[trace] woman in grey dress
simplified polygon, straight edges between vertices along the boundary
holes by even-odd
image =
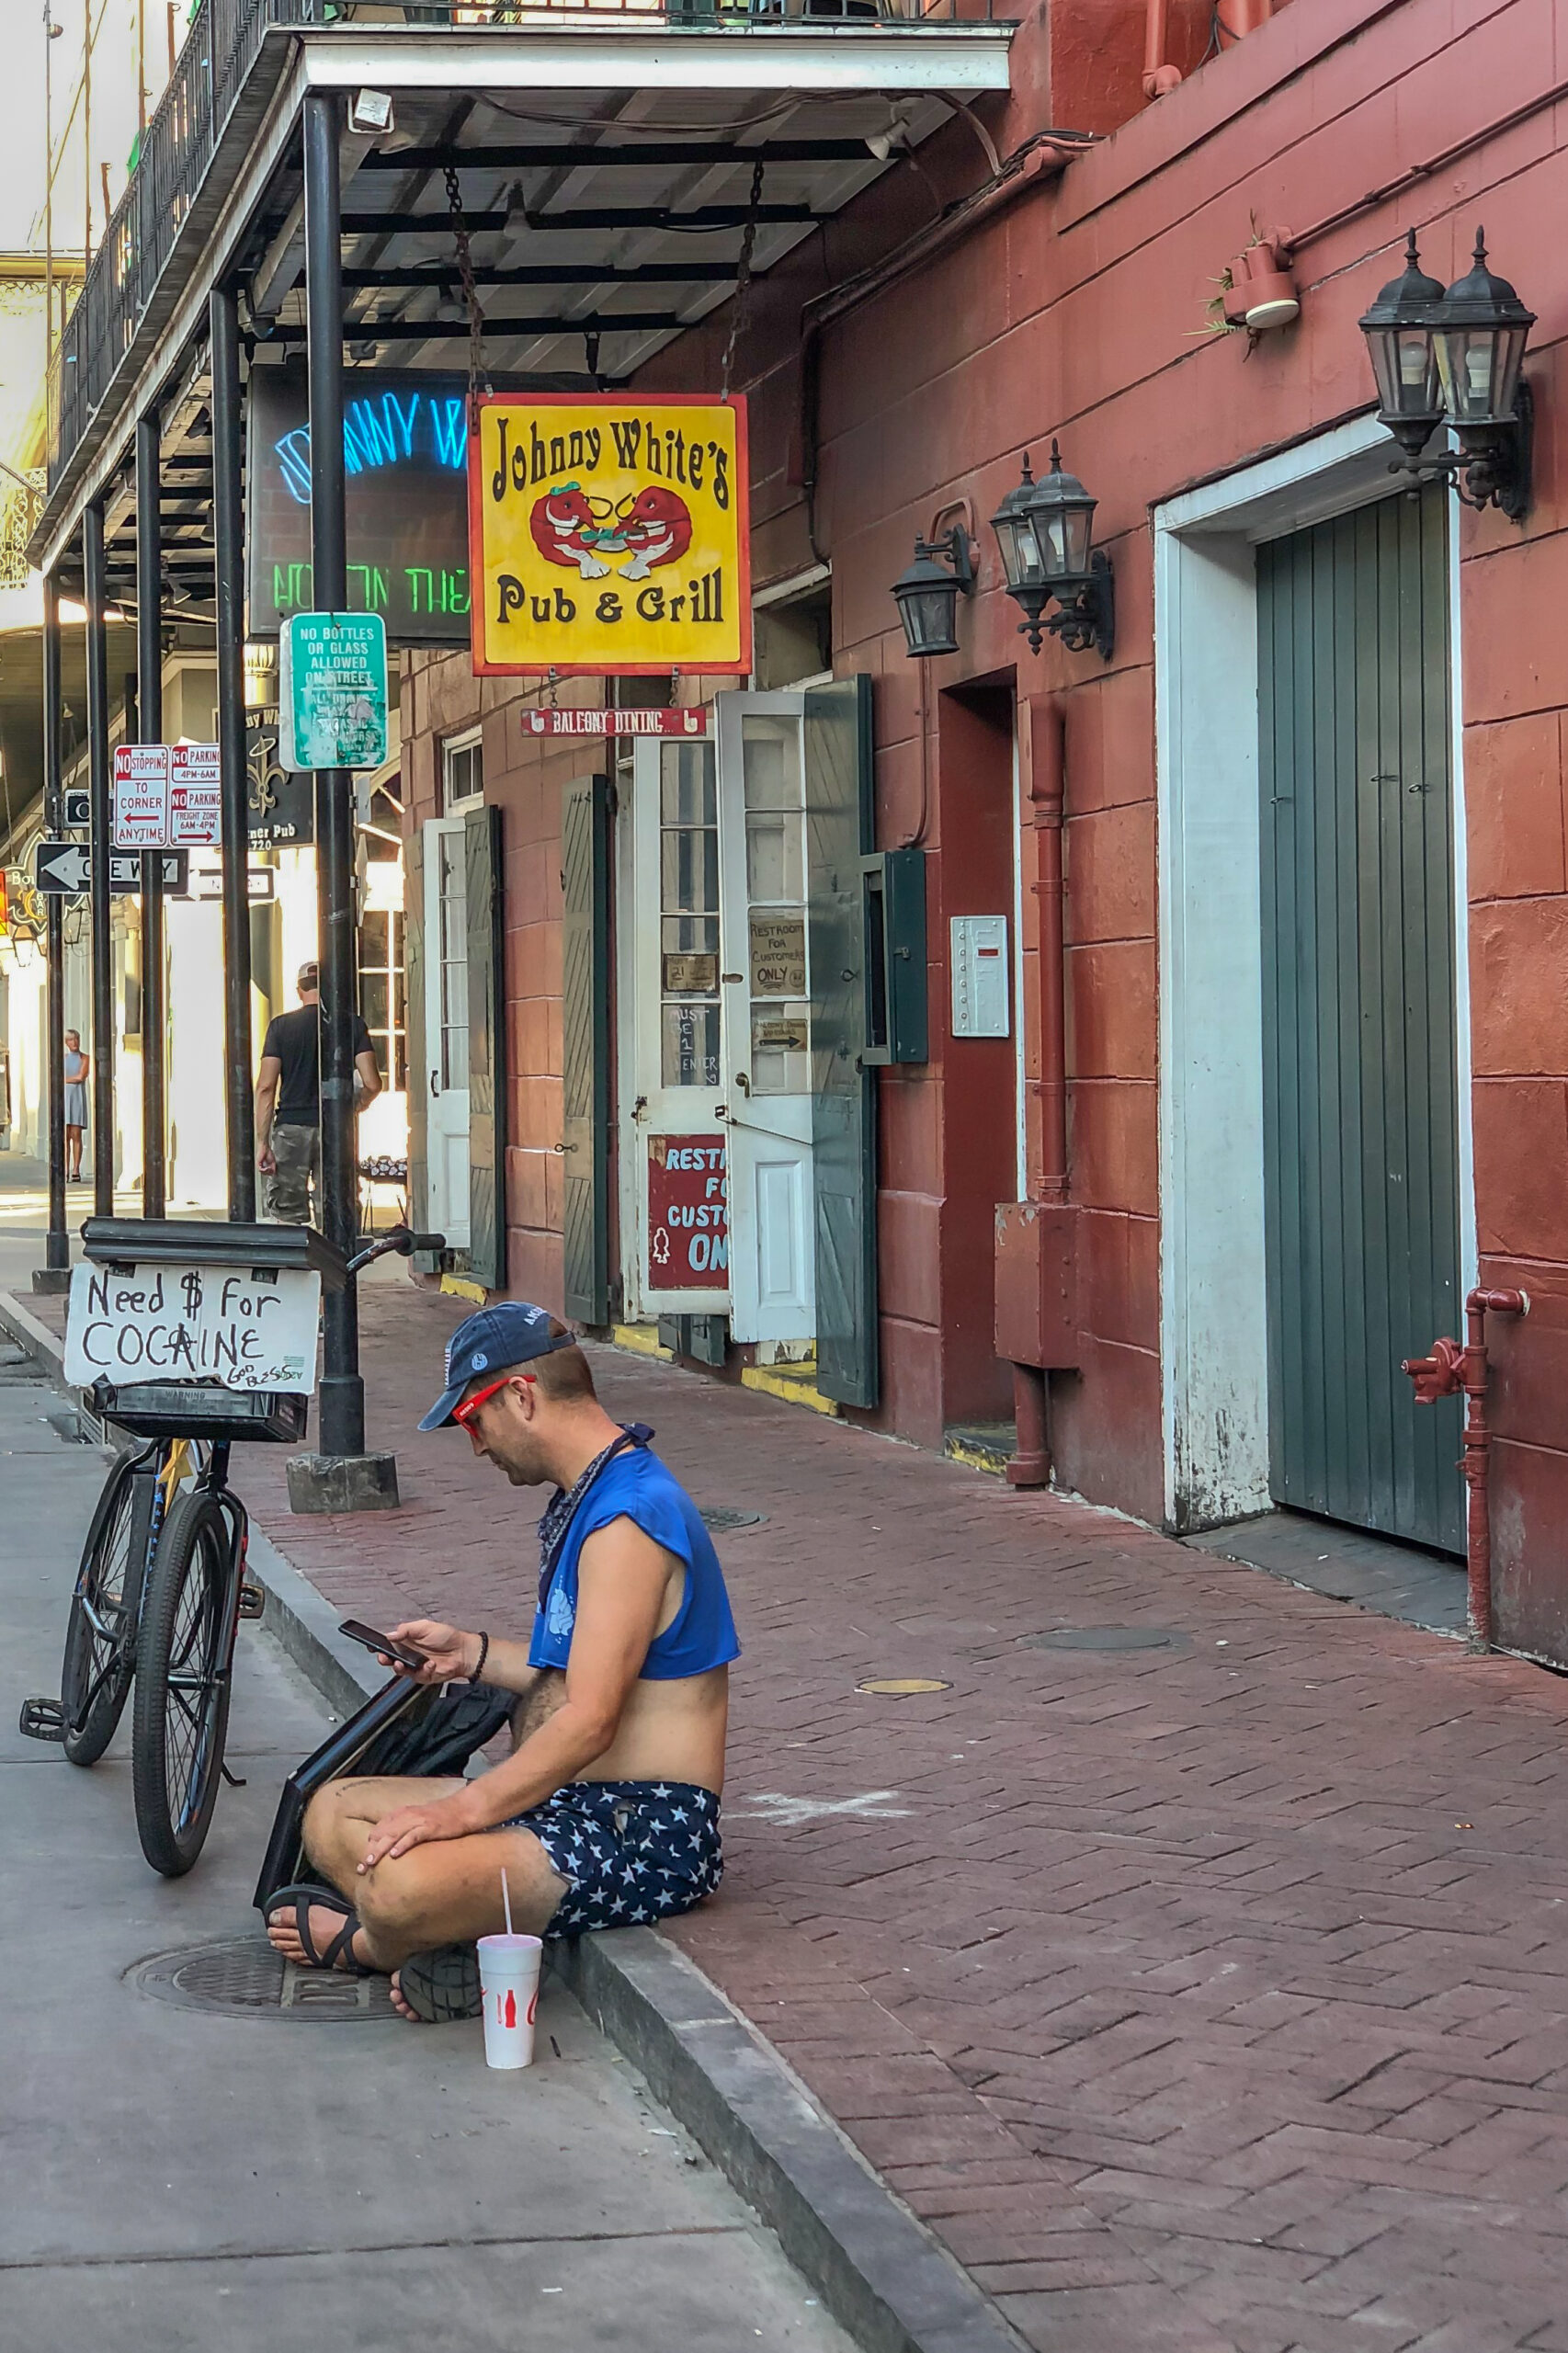
[[[81,1051],[79,1032],[71,1029],[64,1033],[64,1120],[66,1142],[66,1181],[80,1182],[85,1127],[87,1123],[87,1086],[90,1076],[90,1058]]]

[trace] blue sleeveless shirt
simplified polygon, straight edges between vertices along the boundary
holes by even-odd
[[[616,1456],[595,1481],[574,1514],[560,1549],[542,1605],[537,1608],[528,1655],[532,1667],[565,1669],[577,1608],[579,1557],[585,1539],[619,1518],[627,1518],[687,1567],[684,1592],[674,1620],[651,1643],[641,1672],[642,1679],[672,1680],[692,1677],[735,1660],[740,1649],[723,1575],[713,1544],[693,1502],[663,1462],[643,1445]]]

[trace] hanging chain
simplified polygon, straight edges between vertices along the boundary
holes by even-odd
[[[470,243],[457,168],[449,165],[445,167],[444,177],[458,267],[469,330],[468,402],[471,430],[476,429],[480,387],[488,394],[492,388],[484,362],[483,345],[484,320],[475,285]]]
[[[757,215],[763,188],[764,165],[760,159],[754,165],[748,206],[748,215],[744,228],[731,326],[722,359],[720,399],[729,398],[733,365],[738,343],[748,320],[752,282],[752,263],[757,231]]]

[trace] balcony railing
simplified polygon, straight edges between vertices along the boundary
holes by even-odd
[[[52,491],[75,452],[133,340],[205,176],[244,80],[270,28],[323,27],[352,20],[360,13],[357,0],[202,0],[142,142],[136,167],[86,273],[83,290],[57,346],[49,384],[49,487]],[[472,5],[470,0],[411,0],[400,6],[366,6],[365,20],[437,29],[536,23],[564,14],[581,17],[608,13],[688,29],[707,24],[772,26],[786,22],[867,22],[896,27],[990,19],[995,0],[492,0],[492,5]]]

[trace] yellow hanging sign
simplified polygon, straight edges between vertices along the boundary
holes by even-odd
[[[665,395],[647,400],[627,395],[495,394],[481,401],[478,433],[470,436],[469,483],[473,667],[477,674],[656,675],[671,671],[747,674],[752,661],[745,400]]]

